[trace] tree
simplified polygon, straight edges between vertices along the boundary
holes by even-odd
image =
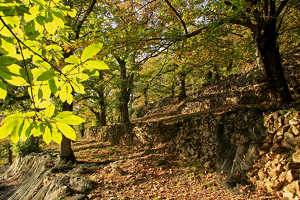
[[[84,122],[84,120],[68,111],[57,112],[54,105],[51,100],[52,95],[58,97],[61,101],[71,105],[73,101],[73,92],[80,93],[84,93],[83,81],[87,80],[89,76],[86,73],[90,74],[97,69],[107,69],[106,64],[102,61],[93,59],[95,55],[101,50],[103,44],[93,44],[84,49],[80,55],[73,54],[68,57],[64,57],[63,44],[68,42],[68,35],[70,27],[66,25],[63,20],[70,17],[75,17],[76,11],[58,1],[43,1],[27,2],[17,1],[12,4],[7,0],[5,4],[1,4],[0,9],[3,14],[0,18],[2,28],[0,33],[2,54],[1,63],[0,97],[3,99],[7,96],[7,89],[6,84],[10,84],[27,90],[30,98],[31,110],[10,115],[3,120],[0,130],[0,139],[4,138],[10,135],[13,142],[17,142],[20,139],[24,140],[31,135],[37,136],[42,135],[45,142],[48,143],[53,140],[59,144],[62,140],[63,135],[70,140],[76,140],[76,135],[71,126]],[[30,59],[30,65],[27,63]],[[78,30],[75,34],[79,34]]]
[[[110,71],[105,70],[107,71],[99,71],[99,75],[96,77],[91,77],[88,82],[85,83],[86,88],[86,94],[79,97],[79,101],[84,101],[83,106],[86,106],[94,115],[96,119],[97,123],[97,125],[104,126],[107,124],[107,110],[108,104],[107,106],[108,96],[112,88],[111,81],[110,83],[111,78],[107,78],[112,76]]]
[[[198,11],[201,15],[199,22],[201,22],[202,26],[190,32],[188,30],[188,24],[184,21],[179,13],[168,0],[165,0],[166,3],[177,17],[180,19],[180,22],[185,32],[184,36],[177,38],[177,40],[182,40],[182,38],[190,38],[195,36],[206,30],[212,31],[223,25],[232,24],[243,26],[251,30],[254,39],[261,57],[263,68],[267,77],[271,99],[274,101],[278,101],[282,103],[288,103],[294,100],[293,99],[290,93],[283,71],[278,43],[278,38],[280,35],[280,31],[289,31],[283,29],[287,27],[284,19],[290,15],[288,15],[289,11],[297,6],[296,1],[289,0],[277,1],[273,1],[247,0],[235,2],[225,1],[202,1],[200,7],[198,4]]]
[[[288,103],[294,100],[292,99],[283,71],[279,49],[277,45],[277,40],[279,35],[279,31],[281,27],[281,22],[285,16],[280,15],[283,12],[284,8],[288,2],[288,0],[278,2],[274,1],[266,1],[259,3],[259,1],[246,1],[246,7],[242,12],[239,17],[236,17],[230,20],[230,23],[242,25],[249,28],[253,33],[262,61],[264,70],[267,76],[271,99],[275,101],[278,100],[283,103]],[[247,10],[245,9],[249,9],[255,22],[250,21],[249,17],[246,16]],[[234,5],[230,9],[235,10]]]

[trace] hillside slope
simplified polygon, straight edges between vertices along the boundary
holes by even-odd
[[[176,97],[167,97],[137,109],[132,116],[132,121],[146,121],[169,120],[179,115],[183,115],[195,113],[216,112],[224,111],[239,106],[265,106],[267,107],[271,105],[266,80],[262,72],[255,66],[252,67],[240,75],[232,74],[225,77],[221,77],[220,81],[213,85],[207,84],[203,85],[188,92],[188,96],[185,100],[181,101]],[[285,75],[292,94],[296,101],[299,99],[300,91],[300,49],[295,49],[283,55],[283,63]]]

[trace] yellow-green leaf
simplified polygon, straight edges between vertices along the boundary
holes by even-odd
[[[37,132],[39,132],[39,128],[38,127],[37,122],[30,119],[29,122],[30,122],[30,126],[27,128],[25,133],[25,137],[30,137],[28,136],[33,135]]]
[[[80,64],[80,60],[77,56],[73,55],[70,56],[64,60],[67,62],[73,64]]]
[[[59,84],[57,78],[55,79],[56,78],[48,80],[48,84],[51,91],[55,96],[57,96],[58,86]]]
[[[17,143],[19,140],[19,136],[20,130],[23,120],[24,119],[16,119],[18,120],[14,120],[10,125],[14,128],[13,129],[11,133],[11,140],[15,143]]]
[[[39,68],[35,68],[31,70],[31,72],[35,80],[35,82],[37,78],[42,74],[47,71],[47,70]]]
[[[67,86],[65,86],[68,84],[63,85],[60,91],[60,92],[59,96],[61,101],[64,102],[67,100],[67,93],[68,95],[67,90]]]
[[[24,118],[24,114],[20,113],[16,114],[13,114],[8,116],[4,119],[2,120],[1,124],[7,123],[13,120],[21,119]]]
[[[6,123],[0,127],[0,139],[2,139],[6,137],[12,133],[14,127],[12,127],[10,123]]]
[[[72,9],[72,11],[70,11],[69,10],[68,15],[73,18],[74,17],[75,17],[77,12],[76,11],[75,9]]]
[[[8,66],[7,67],[8,71],[14,75],[20,75],[21,77],[21,72],[20,72],[22,68],[18,65],[17,64],[13,64]]]
[[[13,27],[15,27],[19,26],[20,22],[19,18],[17,17],[19,16],[6,16],[4,17],[3,18],[3,19],[5,22]]]
[[[87,61],[86,64],[91,67],[96,69],[103,70],[109,69],[107,65],[102,61],[100,61],[96,60],[98,61]]]
[[[4,73],[7,73],[8,76],[10,73],[10,77],[5,77],[2,75],[3,78],[8,82],[13,85],[18,86],[27,86],[28,84],[24,78],[22,77],[21,76],[21,72],[22,68],[19,66],[15,64],[12,64],[12,65],[5,67],[7,68],[2,67],[3,69],[1,70],[5,70]],[[6,71],[7,69],[8,71],[8,72]]]
[[[40,123],[38,126],[38,127],[34,133],[33,136],[36,137],[40,136],[40,135],[44,134],[45,130],[45,124],[44,123]]]
[[[58,121],[62,122],[69,125],[78,125],[86,121],[84,119],[80,117],[75,115],[70,115],[72,116],[69,116],[65,118],[59,119]]]
[[[86,48],[84,50],[81,56],[81,60],[82,62],[86,61],[86,60],[91,58],[99,52],[102,48],[103,44],[101,43],[97,44],[92,44]]]
[[[43,140],[47,143],[45,144],[49,144],[52,138],[51,133],[51,131],[49,127],[47,126],[45,126],[45,130],[43,136]]]
[[[56,125],[57,127],[65,136],[66,137],[72,140],[76,140],[76,135],[72,127],[66,124],[59,122],[57,122]]]
[[[30,111],[32,112],[25,113],[25,116],[32,117],[36,115],[36,112],[34,111]]]
[[[73,64],[64,66],[63,70],[62,68],[62,73],[67,75],[68,74],[69,74],[72,70],[73,72],[76,67],[76,65],[71,65]]]
[[[24,16],[25,21],[28,22],[35,18],[39,13],[39,6],[33,6],[35,7],[31,7],[30,6],[29,11],[30,14],[25,13]]]
[[[52,17],[53,15],[53,22],[52,23],[55,27],[60,28],[64,28],[64,23],[62,19],[57,17],[55,17],[57,16],[53,14]]]
[[[84,87],[83,85],[78,83],[76,84],[72,82],[71,83],[71,84],[75,92],[79,94],[85,94]]]
[[[49,22],[45,24],[45,28],[48,32],[50,34],[54,35],[56,31],[56,27],[54,26],[52,22]]]
[[[56,126],[55,124],[51,124],[52,128],[52,140],[58,144],[60,144],[62,139],[62,134],[58,131]]]
[[[22,130],[20,134],[20,139],[24,141],[25,141],[29,135],[26,134],[27,129],[30,127],[30,123],[28,119],[25,119],[24,121]]]
[[[41,103],[36,106],[41,109],[43,108],[46,108],[51,105],[51,102],[49,101],[42,101]]]
[[[68,104],[71,104],[73,100],[73,95],[69,93],[67,95],[67,100],[66,100]]]
[[[38,76],[37,81],[45,81],[50,79],[54,77],[55,76],[57,75],[55,74],[54,70],[48,70],[42,73],[42,74]]]
[[[30,67],[29,66],[25,66],[27,67],[25,68],[20,69],[20,73],[25,80],[29,83],[32,83],[33,81],[33,75]]]
[[[49,45],[44,48],[49,51],[52,50],[57,51],[61,51],[62,49],[59,45],[51,44],[53,45]]]
[[[47,62],[38,60],[34,62],[36,63],[35,64],[40,67],[44,69],[49,70],[51,67]],[[38,59],[37,55],[35,58]]]
[[[55,109],[55,108],[54,104],[51,104],[50,106],[46,108],[45,112],[45,116],[51,118],[53,116]]]
[[[43,92],[43,96],[42,96],[45,100],[49,100],[51,95],[51,91],[49,87],[49,85],[42,85],[41,89]]]
[[[42,6],[46,5],[45,1],[43,0],[34,0],[32,1]]]
[[[1,39],[1,48],[2,48],[6,51],[8,56],[15,57],[16,55],[16,46],[15,48],[14,44],[10,43],[3,39]]]
[[[64,112],[60,112],[56,117],[57,119],[62,118],[66,118],[72,115],[72,112],[70,111],[62,111]]]
[[[17,76],[11,76],[11,79],[6,79],[6,81],[12,85],[17,86],[27,86],[29,85],[24,78]]]

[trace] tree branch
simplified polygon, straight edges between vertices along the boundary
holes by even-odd
[[[268,0],[269,6],[269,17],[276,17],[274,16],[275,12],[275,1],[273,0]]]
[[[86,20],[89,15],[92,11],[97,1],[98,0],[93,0],[90,5],[88,9],[84,15],[81,21],[80,20],[74,32],[76,33],[75,39],[79,39],[80,31],[83,24]]]
[[[230,20],[230,23],[238,25],[241,25],[249,28],[254,33],[256,32],[257,28],[251,21],[250,19],[242,20],[233,18],[233,19]]]
[[[282,11],[284,7],[285,7],[289,0],[283,0],[283,2],[282,0],[280,4],[277,9],[278,10],[276,10],[274,15],[276,16],[274,17],[278,17]]]
[[[204,26],[206,27],[203,27],[197,30],[185,35],[184,37],[186,38],[190,38],[195,36],[199,34],[204,30],[208,29],[208,26]],[[180,42],[182,39],[179,39]]]
[[[263,8],[265,15],[265,20],[267,18],[269,14],[268,7],[268,0],[264,0],[263,7]]]
[[[167,4],[172,10],[179,19],[181,23],[184,28],[186,36],[188,33],[188,31],[185,23],[179,14],[176,10],[168,0],[165,0],[165,1]]]

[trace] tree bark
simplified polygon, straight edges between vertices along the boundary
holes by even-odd
[[[129,117],[128,104],[129,103],[132,86],[133,78],[133,74],[127,76],[126,71],[126,62],[120,58],[116,58],[119,64],[120,68],[121,86],[119,101],[120,117],[120,123],[129,123],[130,121]]]
[[[186,75],[184,72],[179,75],[180,83],[180,91],[179,100],[183,100],[187,97],[186,92],[186,87],[185,89],[186,81]]]
[[[98,95],[99,93],[99,102],[100,108],[99,119],[99,123],[101,126],[105,126],[107,122],[106,119],[106,110],[105,101],[104,90],[104,86],[105,85],[101,84],[100,89]],[[104,73],[100,71],[99,73],[99,77],[102,82],[104,79],[103,74]]]
[[[85,122],[81,124],[80,123],[80,128],[79,128],[82,139],[84,137],[85,129]]]
[[[171,97],[175,97],[175,90],[176,86],[174,82],[173,82],[171,86]],[[161,96],[161,98],[162,98],[162,97]]]
[[[71,147],[71,139],[70,139],[66,137],[62,134],[62,140],[60,146],[60,156],[61,160],[63,160],[67,163],[71,161],[73,163],[77,162],[75,156]],[[63,105],[63,111],[73,111],[73,104],[71,104],[71,105],[66,102],[64,102]]]
[[[226,68],[227,74],[228,75],[229,75],[232,69],[233,63],[233,61],[229,61],[231,62],[228,64],[227,70]]]
[[[218,65],[213,65],[213,70],[212,68],[214,75],[214,84],[218,82],[220,79],[219,72],[217,66]]]
[[[8,155],[8,160],[9,164],[12,164],[13,160],[13,158],[12,153],[13,155],[12,149],[12,145],[10,144],[7,145]]]
[[[147,95],[149,88],[149,84],[147,87],[143,89],[144,103],[144,104],[146,108],[149,102],[148,93]]]
[[[289,103],[293,101],[284,73],[282,65],[281,60],[279,49],[276,43],[277,37],[276,30],[276,26],[275,21],[274,23],[266,24],[262,34],[258,34],[256,37],[257,46],[260,54],[262,63],[262,67],[266,75],[268,83],[270,96],[271,100],[275,102],[284,103]]]

